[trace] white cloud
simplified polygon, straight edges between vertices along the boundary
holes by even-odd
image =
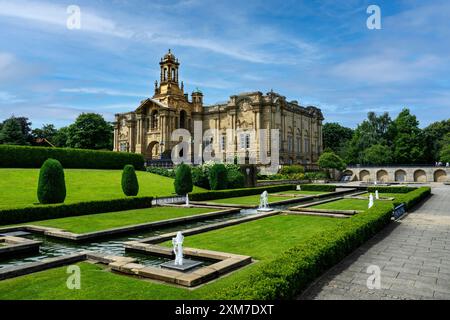
[[[88,88],[84,87],[86,88],[66,88],[60,89],[60,92],[65,93],[87,94],[100,95],[116,96],[133,97],[145,97],[148,95],[144,93],[136,93],[111,89],[105,88]]]
[[[14,95],[4,91],[0,91],[0,104],[12,104],[22,102],[26,101],[25,100],[21,99]]]

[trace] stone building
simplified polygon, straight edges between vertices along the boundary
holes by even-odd
[[[174,129],[183,128],[193,132],[194,121],[201,121],[204,131],[209,129],[216,130],[216,134],[203,143],[203,147],[210,144],[213,150],[221,151],[226,150],[227,157],[240,156],[253,152],[259,153],[260,144],[266,143],[266,150],[270,150],[270,144],[273,137],[268,136],[265,142],[251,139],[250,131],[257,132],[261,129],[280,129],[280,164],[299,164],[314,165],[322,151],[322,126],[323,116],[320,109],[312,106],[304,107],[299,105],[298,101],[287,101],[285,97],[271,91],[265,94],[259,92],[243,93],[231,96],[227,103],[208,106],[204,105],[202,91],[196,90],[192,93],[190,100],[188,94],[184,92],[184,84],[179,79],[179,71],[180,63],[170,50],[160,61],[160,80],[155,82],[154,96],[145,100],[132,112],[116,114],[114,130],[114,151],[141,153],[148,160],[170,159],[171,150],[179,142],[171,141],[171,134]],[[226,145],[228,140],[225,136],[227,128],[233,130],[235,138],[232,148]]]

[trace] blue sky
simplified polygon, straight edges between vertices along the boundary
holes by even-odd
[[[154,82],[159,76],[159,59],[170,47],[181,62],[180,76],[189,92],[198,87],[204,92],[206,104],[226,101],[230,95],[246,91],[275,91],[303,105],[315,105],[321,108],[327,121],[353,127],[364,119],[368,111],[389,112],[393,117],[404,107],[409,107],[418,117],[423,127],[434,121],[450,118],[450,0],[365,1],[361,0],[323,1],[285,1],[151,0],[30,1],[16,0],[0,0],[0,120],[10,116],[28,116],[36,128],[45,123],[53,123],[59,127],[70,123],[82,112],[99,112],[112,121],[115,113],[130,111],[137,107],[140,101],[153,95]],[[375,3],[381,8],[382,30],[370,30],[366,27],[367,7]],[[68,5],[78,5],[81,10],[81,30],[69,30],[66,26]]]

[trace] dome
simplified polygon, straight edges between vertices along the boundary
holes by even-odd
[[[171,53],[171,49],[170,49],[167,51],[169,52],[164,55],[164,60],[174,60],[176,59],[172,52]]]

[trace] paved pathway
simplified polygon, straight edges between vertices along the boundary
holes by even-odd
[[[433,196],[401,220],[390,225],[325,274],[314,283],[298,299],[450,299],[450,186],[441,185],[432,189]],[[369,265],[377,265],[381,271],[381,289],[368,289],[366,283],[371,274],[366,272]]]

